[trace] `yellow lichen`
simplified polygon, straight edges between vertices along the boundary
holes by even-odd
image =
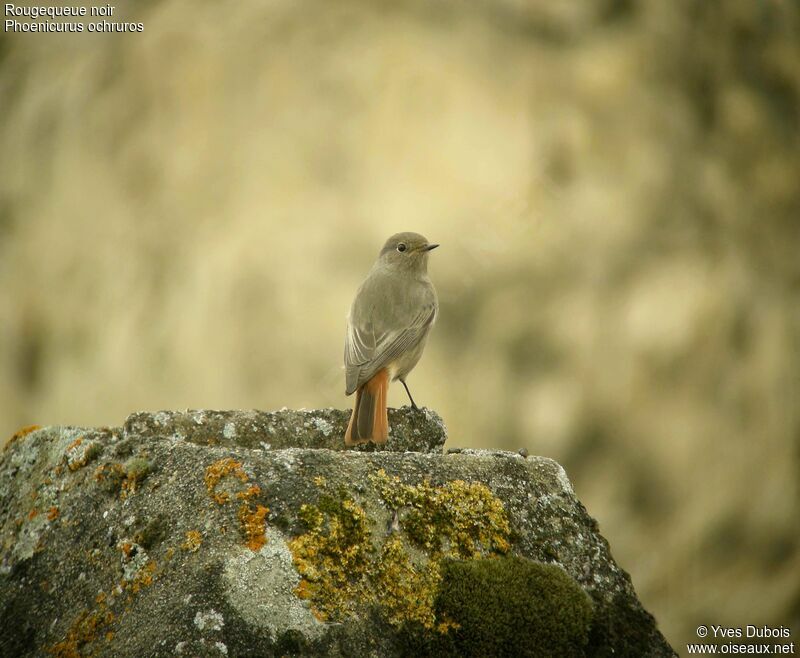
[[[509,551],[510,527],[503,503],[484,485],[457,480],[436,486],[427,481],[409,486],[381,470],[369,477],[383,500],[396,516],[400,531],[373,539],[366,514],[345,491],[333,497],[329,492],[322,495],[317,505],[303,505],[298,513],[308,530],[288,543],[301,579],[295,595],[309,601],[314,614],[322,620],[338,621],[367,606],[377,605],[391,625],[414,624],[443,634],[457,625],[445,618],[437,618],[434,605],[441,580],[441,562],[447,558],[473,559],[485,555],[502,554]]]
[[[507,553],[510,547],[509,540],[510,529],[506,512],[501,501],[482,483],[455,480],[440,486],[434,486],[427,480],[418,485],[403,485],[397,476],[390,478],[382,469],[370,477],[386,504],[397,513],[400,525],[411,541],[420,548],[432,554],[460,558],[474,558],[488,552]]]
[[[418,566],[412,561],[400,535],[396,532],[388,538],[382,549],[375,568],[375,581],[379,592],[378,601],[384,608],[389,622],[397,626],[410,622],[415,622],[427,629],[446,633],[453,624],[443,620],[437,620],[434,608],[435,600],[441,578],[439,562],[435,560],[429,560],[425,566]]]
[[[47,652],[52,654],[58,658],[78,658],[85,653],[85,647],[103,635],[108,642],[113,637],[113,633],[107,630],[116,620],[114,613],[107,607],[111,597],[101,591],[95,598],[95,606],[93,610],[85,610],[80,613],[67,631],[63,640],[48,648]],[[95,651],[89,651],[89,655],[94,655]]]
[[[95,469],[94,478],[97,483],[105,488],[110,492],[114,492],[118,491],[122,488],[122,484],[126,477],[126,472],[120,463],[108,463],[102,464]]]
[[[120,498],[124,500],[138,490],[140,484],[150,472],[152,465],[148,460],[140,457],[134,457],[123,464],[112,462],[102,464],[95,469],[94,480],[110,493],[119,492]]]
[[[186,532],[186,541],[180,546],[185,550],[192,552],[196,552],[202,544],[202,536],[200,532],[196,530],[191,530]]]
[[[366,576],[371,563],[373,550],[366,513],[350,499],[339,501],[328,498],[321,501],[328,514],[323,514],[317,506],[303,505],[299,515],[309,528],[307,532],[293,539],[289,543],[296,567],[302,578],[296,590],[298,597],[310,600],[313,613],[321,620],[339,621],[351,615],[359,604],[371,599],[372,591]]]

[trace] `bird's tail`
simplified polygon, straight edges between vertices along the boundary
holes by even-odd
[[[385,444],[388,437],[388,425],[387,402],[389,379],[388,369],[383,368],[357,390],[355,403],[345,436],[345,445],[350,446],[371,441],[377,444]]]

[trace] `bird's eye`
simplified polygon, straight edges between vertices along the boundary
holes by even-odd
[[[397,251],[400,252],[405,252],[407,248],[406,244],[404,243],[399,243],[397,246]]]

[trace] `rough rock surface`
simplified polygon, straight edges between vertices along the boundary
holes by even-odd
[[[552,460],[509,453],[466,450],[442,455],[443,425],[435,414],[398,410],[391,415],[396,427],[384,451],[360,452],[339,450],[347,411],[211,412],[135,414],[120,428],[43,428],[19,436],[6,447],[0,465],[0,655],[233,656],[333,655],[340,656],[463,655],[675,655],[640,604],[627,574],[615,564],[595,522],[578,501],[562,468]]]
[[[123,425],[123,436],[157,437],[172,438],[208,445],[236,446],[267,449],[296,448],[322,448],[334,450],[344,450],[343,436],[351,414],[350,410],[327,409],[317,410],[291,410],[285,409],[277,412],[188,410],[184,412],[162,411],[157,413],[139,412],[130,415]],[[354,450],[365,451],[378,450],[428,452],[441,452],[446,439],[446,431],[443,421],[434,411],[425,408],[418,410],[404,407],[400,409],[389,409],[389,439],[384,446],[365,444],[357,446]]]

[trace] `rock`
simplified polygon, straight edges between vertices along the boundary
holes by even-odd
[[[121,428],[88,429],[56,427],[29,430],[7,446],[0,463],[0,641],[3,655],[225,656],[622,655],[673,656],[673,652],[638,601],[628,575],[615,564],[595,522],[578,501],[562,468],[549,458],[467,449],[443,455],[444,430],[439,417],[405,409],[393,411],[394,432],[384,452],[343,451],[340,444],[348,411],[134,413]],[[399,452],[405,445],[418,445],[420,452]]]
[[[351,414],[350,410],[325,409],[319,410],[284,410],[275,412],[251,411],[216,411],[202,410],[143,412],[131,414],[123,425],[123,436],[172,438],[207,445],[271,449],[292,448],[321,448],[344,451],[343,437]],[[360,451],[441,452],[446,439],[446,430],[440,415],[426,408],[412,410],[409,406],[398,409],[389,409],[390,437],[385,445],[364,444],[354,448]]]

